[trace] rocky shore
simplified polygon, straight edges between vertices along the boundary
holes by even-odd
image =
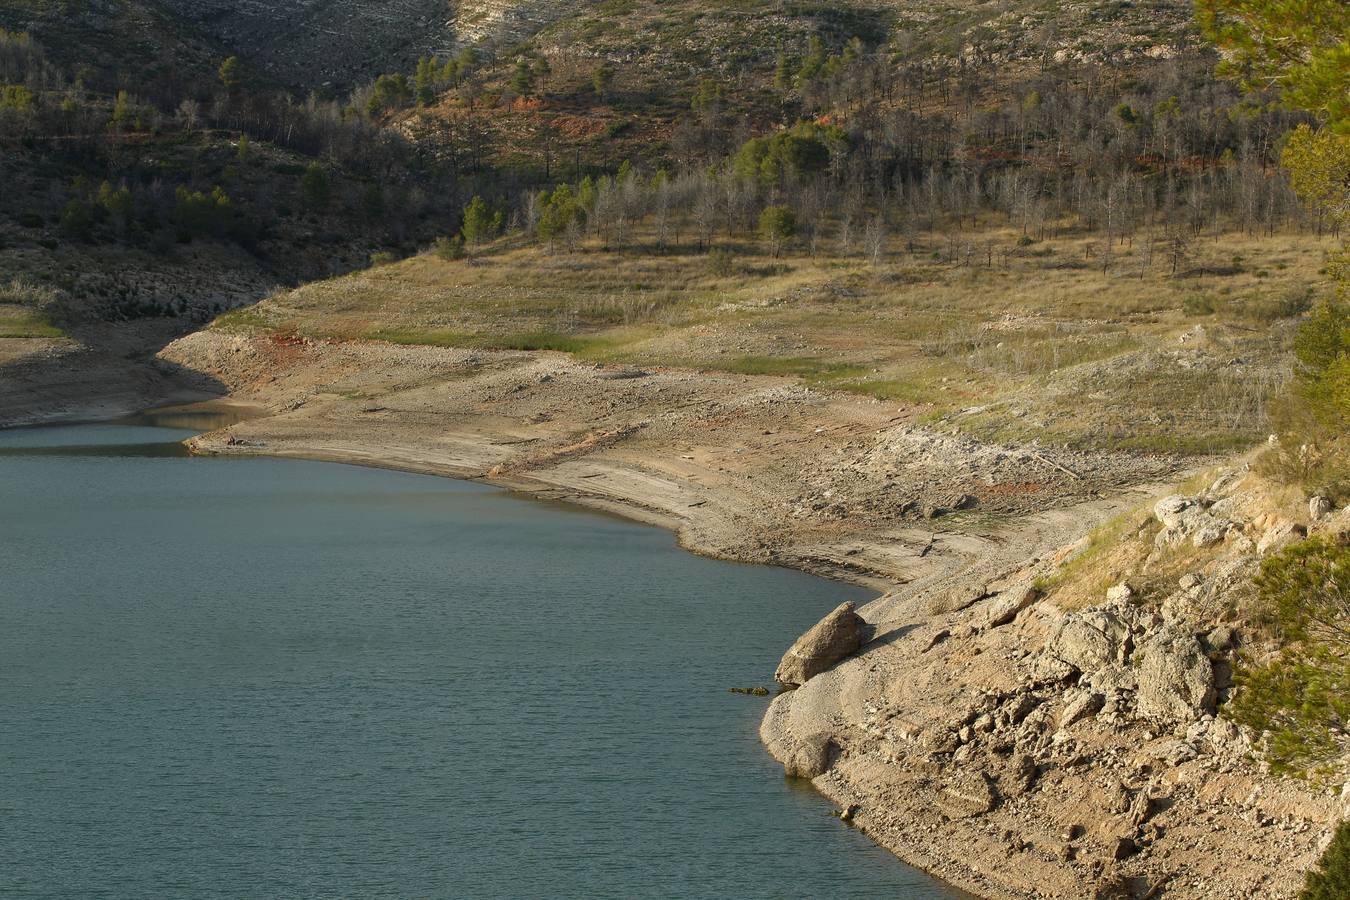
[[[838,647],[806,636],[783,660],[800,670],[803,658],[826,671],[774,700],[760,730],[763,741],[791,774],[806,778],[837,803],[850,822],[905,859],[982,896],[1015,898],[1294,897],[1339,820],[1350,813],[1350,795],[1269,776],[1254,756],[1251,737],[1217,712],[1232,688],[1232,654],[1249,636],[1228,623],[1262,557],[1310,532],[1345,537],[1350,531],[1350,511],[1326,513],[1307,525],[1269,514],[1253,478],[1241,468],[1224,472],[1209,488],[1195,495],[1165,497],[1123,542],[1148,547],[1136,583],[1118,582],[1089,605],[1067,609],[1045,598],[1041,586],[1086,546],[1078,541],[988,583],[976,580],[958,589],[899,591],[864,607],[868,641],[841,658]]]
[[[884,595],[857,611],[840,607],[787,655],[777,677],[798,686],[773,698],[760,732],[770,752],[840,805],[841,817],[910,863],[984,897],[1291,897],[1343,807],[1342,798],[1265,775],[1249,755],[1249,740],[1216,712],[1229,686],[1231,652],[1245,636],[1222,630],[1229,597],[1261,557],[1306,528],[1336,528],[1344,513],[1307,523],[1269,515],[1243,472],[1162,504],[1127,537],[1151,554],[1128,562],[1140,572],[1092,597],[1053,588],[1064,564],[1086,550],[1082,537],[1097,523],[1152,504],[1196,463],[1183,458],[992,445],[919,427],[913,408],[814,391],[786,379],[583,365],[561,355],[336,342],[208,330],[174,341],[158,357],[166,371],[186,372],[268,413],[195,439],[197,453],[300,456],[485,480],[546,498],[586,504],[673,529],[693,551],[739,560],[787,565],[872,586]]]

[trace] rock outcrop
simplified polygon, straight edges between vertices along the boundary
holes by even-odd
[[[1306,535],[1350,534],[1350,513],[1310,503],[1307,518],[1240,468],[1197,495],[1167,497],[1120,537],[1071,569],[1062,565],[1088,542],[1037,555],[1010,569],[955,572],[952,578],[884,597],[865,611],[885,638],[846,658],[831,653],[828,672],[775,699],[760,729],[765,745],[792,773],[811,777],[814,786],[851,813],[846,820],[914,864],[989,898],[1173,897],[1196,900],[1217,896],[1292,897],[1343,812],[1333,795],[1270,774],[1259,762],[1262,737],[1246,732],[1222,711],[1234,693],[1233,670],[1243,652],[1260,652],[1252,581],[1264,556]],[[846,608],[841,607],[790,650],[779,677],[829,646]]]
[[[1216,695],[1213,667],[1195,636],[1176,627],[1168,626],[1160,630],[1141,645],[1138,651],[1136,711],[1138,715],[1170,725],[1192,723],[1203,715],[1214,711]]]
[[[781,684],[798,687],[814,676],[829,669],[841,660],[856,652],[862,645],[867,626],[865,622],[856,612],[853,602],[845,602],[830,613],[797,640],[782,658],[774,676]]]

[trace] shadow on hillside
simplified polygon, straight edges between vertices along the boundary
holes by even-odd
[[[155,319],[122,323],[84,322],[63,323],[63,329],[79,346],[30,346],[31,352],[22,353],[10,347],[12,358],[0,357],[0,427],[115,418],[166,404],[202,401],[224,396],[229,391],[223,383],[206,374],[157,358],[157,354],[172,341],[201,327],[200,323],[176,319]]]

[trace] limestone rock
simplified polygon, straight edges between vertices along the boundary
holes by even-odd
[[[1091,609],[1086,611],[1066,616],[1056,627],[1049,639],[1049,651],[1055,657],[1084,673],[1091,673],[1110,664],[1124,662],[1129,653],[1131,643],[1130,628],[1115,611],[1104,609]]]
[[[989,628],[996,627],[1009,623],[1022,611],[1034,603],[1039,596],[1039,591],[1034,586],[1026,585],[996,595],[988,605],[984,627]]]
[[[1168,625],[1156,633],[1138,649],[1142,660],[1137,668],[1138,690],[1135,709],[1140,716],[1172,724],[1189,723],[1214,710],[1216,698],[1213,667],[1198,641],[1192,634]]]
[[[1002,795],[1008,798],[1014,798],[1020,796],[1030,790],[1034,784],[1039,773],[1039,769],[1035,760],[1031,755],[1024,753],[1014,753],[1009,761],[1007,769],[999,777],[999,790]]]
[[[1180,496],[1170,496],[1158,501],[1154,508],[1154,516],[1165,528],[1172,529],[1179,528],[1182,524],[1185,514],[1196,507],[1196,503],[1192,499]]]
[[[1285,520],[1272,525],[1259,540],[1257,546],[1257,552],[1263,556],[1280,550],[1303,539],[1306,533],[1303,527],[1293,522]]]
[[[856,613],[853,602],[844,602],[799,638],[782,658],[775,674],[777,680],[786,685],[800,686],[812,677],[827,670],[846,657],[854,653],[861,647],[867,627],[866,622]]]
[[[1109,603],[1122,603],[1127,602],[1134,598],[1136,592],[1133,586],[1126,582],[1122,582],[1108,589],[1106,593],[1106,598]]]
[[[998,802],[998,797],[993,788],[987,775],[982,772],[971,772],[958,772],[942,788],[939,801],[945,812],[953,818],[968,818],[983,815],[993,810]]]
[[[1312,520],[1316,521],[1326,516],[1332,512],[1333,508],[1333,504],[1326,496],[1313,496],[1309,501],[1309,515]]]
[[[1105,700],[1103,695],[1094,691],[1084,691],[1067,704],[1060,718],[1060,727],[1064,728],[1095,714],[1103,707]]]
[[[1214,546],[1222,542],[1228,533],[1228,523],[1215,519],[1200,523],[1191,534],[1191,540],[1194,547],[1202,549]]]
[[[1158,501],[1154,508],[1154,517],[1165,526],[1155,539],[1155,545],[1159,547],[1176,546],[1188,540],[1197,548],[1207,548],[1216,545],[1225,539],[1233,527],[1233,523],[1217,515],[1196,499],[1178,496],[1171,496]]]
[[[813,779],[827,772],[832,764],[835,747],[830,734],[823,732],[818,732],[796,743],[784,756],[784,766],[787,776]]]

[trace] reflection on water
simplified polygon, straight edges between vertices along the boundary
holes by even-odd
[[[165,407],[149,410],[118,420],[118,424],[147,426],[170,429],[191,431],[195,435],[228,427],[256,416],[256,412],[244,407],[212,401],[204,403],[180,406]]]
[[[109,422],[89,425],[43,426],[0,429],[0,456],[133,457],[156,458],[185,457],[191,455],[182,442],[194,436],[227,427],[254,416],[255,412],[245,407],[211,401],[205,403],[167,407],[149,410]]]
[[[169,430],[140,425],[105,424],[95,425],[47,426],[0,430],[0,456],[111,457],[183,457],[189,455],[187,449],[181,442],[201,432],[185,429]]]

